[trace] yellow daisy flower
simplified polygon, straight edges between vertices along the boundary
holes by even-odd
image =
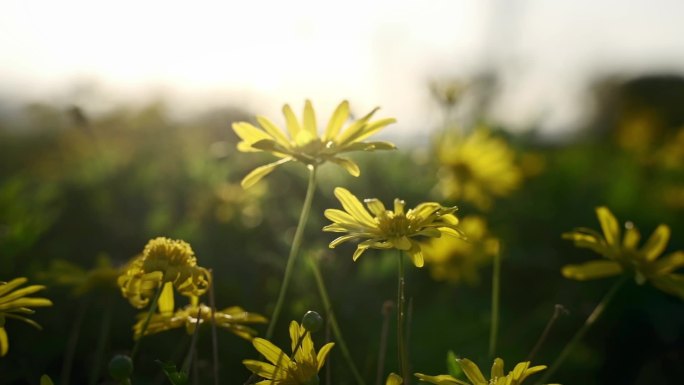
[[[586,228],[579,228],[574,231],[563,234],[563,238],[574,241],[575,246],[590,249],[606,258],[607,260],[590,261],[577,265],[567,265],[563,267],[562,274],[567,278],[579,280],[585,280],[601,278],[619,275],[626,271],[634,272],[637,283],[642,284],[648,281],[657,288],[668,293],[684,299],[684,274],[677,274],[673,272],[684,266],[684,251],[677,251],[659,258],[666,248],[670,237],[670,228],[666,225],[662,224],[657,227],[647,242],[639,250],[640,233],[631,223],[627,223],[624,235],[621,240],[621,231],[617,220],[607,207],[597,207],[596,212],[602,229],[603,235],[594,230]]]
[[[252,342],[254,346],[270,363],[254,360],[243,360],[243,364],[252,372],[264,379],[254,385],[315,385],[319,383],[318,373],[322,367],[334,343],[327,343],[316,353],[310,334],[304,327],[299,325],[296,321],[292,321],[289,329],[291,341],[292,357],[288,356],[279,348],[267,340],[260,338],[254,338]]]
[[[383,204],[377,199],[368,199],[364,201],[368,209],[367,211],[357,197],[344,188],[339,187],[334,190],[335,195],[342,205],[345,211],[334,209],[327,209],[324,214],[333,223],[324,227],[322,231],[348,233],[335,239],[329,245],[330,249],[351,239],[365,240],[359,243],[353,257],[354,262],[369,248],[380,249],[395,249],[406,251],[410,256],[415,266],[422,267],[424,263],[424,258],[420,240],[427,238],[441,237],[442,234],[463,237],[461,230],[457,226],[459,222],[454,214],[456,207],[447,208],[433,202],[421,203],[413,209],[405,210],[405,202],[395,198],[393,211],[387,210]]]
[[[182,295],[189,296],[201,296],[208,289],[211,278],[208,270],[197,265],[196,257],[189,244],[183,241],[159,237],[149,241],[145,247],[142,254],[134,258],[128,265],[118,279],[118,283],[123,295],[136,308],[145,308],[161,284],[163,288],[159,301],[159,309],[161,313],[170,314],[174,310],[173,297],[173,287]]]
[[[150,319],[148,326],[144,334],[145,336],[177,328],[185,327],[188,334],[192,334],[197,324],[212,323],[212,317],[211,307],[198,303],[198,297],[192,297],[192,303],[176,311],[172,315],[160,314],[153,314]],[[250,340],[258,333],[243,324],[262,323],[267,323],[267,318],[255,313],[250,313],[239,307],[234,306],[216,311],[213,318],[217,327],[225,328],[242,338]],[[142,337],[142,330],[148,313],[142,313],[138,315],[138,322],[133,326],[135,340]]]
[[[48,299],[28,296],[46,288],[41,285],[32,285],[19,289],[17,288],[27,282],[27,278],[21,277],[13,279],[9,282],[0,282],[0,357],[5,356],[9,349],[9,342],[7,333],[4,327],[7,319],[16,319],[27,323],[41,330],[41,326],[34,321],[24,316],[35,312],[30,307],[39,307],[52,306],[52,302]]]
[[[464,282],[472,285],[479,283],[479,275],[478,270],[482,267],[489,264],[497,254],[499,249],[499,241],[488,234],[486,221],[482,217],[476,216],[468,216],[460,219],[459,226],[468,239],[449,237],[431,238],[422,245],[426,262],[429,266],[431,275],[435,280],[456,283]]]
[[[83,295],[97,289],[104,289],[108,290],[117,288],[117,279],[122,273],[121,269],[113,266],[110,259],[105,256],[99,256],[96,262],[96,266],[90,270],[86,270],[79,266],[65,260],[58,259],[52,260],[48,271],[43,272],[38,275],[38,279],[45,280],[55,285],[72,287],[73,294],[77,296]]]
[[[541,365],[530,367],[530,361],[520,362],[508,374],[504,375],[504,361],[500,358],[496,358],[492,366],[490,378],[491,379],[487,380],[477,365],[468,359],[459,359],[458,361],[469,382],[457,379],[449,375],[444,375],[430,376],[419,373],[415,374],[420,380],[434,384],[441,385],[521,385],[529,376],[544,370],[548,367]]]
[[[302,122],[298,121],[289,105],[283,107],[287,129],[287,135],[267,118],[262,116],[256,116],[260,128],[246,122],[237,122],[232,125],[234,131],[241,139],[237,146],[238,150],[245,152],[269,152],[280,159],[272,163],[257,168],[244,177],[241,183],[244,188],[248,188],[270,173],[277,167],[291,161],[298,161],[308,166],[316,166],[329,161],[345,168],[352,175],[357,177],[360,173],[359,167],[352,160],[339,156],[342,152],[387,150],[396,148],[393,144],[386,142],[364,142],[362,141],[397,120],[390,118],[370,121],[378,107],[343,130],[343,126],[350,116],[348,102],[344,101],[339,104],[329,121],[323,136],[319,136],[315,115],[311,102],[308,99],[305,103]]]
[[[515,162],[515,153],[504,139],[495,137],[486,128],[478,128],[466,136],[455,135],[447,136],[439,143],[437,151],[439,160],[441,164],[439,188],[443,195],[449,199],[469,201],[482,210],[490,209],[494,197],[505,197],[520,186],[522,179],[522,172]]]

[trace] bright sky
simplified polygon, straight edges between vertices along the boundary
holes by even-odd
[[[684,73],[684,0],[380,0],[348,0],[335,2],[320,0],[166,1],[120,0],[113,2],[78,0],[0,0],[0,95],[22,100],[39,99],[97,107],[84,85],[95,84],[113,99],[99,103],[142,100],[164,94],[177,110],[190,112],[232,103],[243,104],[262,114],[277,116],[283,102],[301,106],[305,98],[311,98],[322,116],[342,99],[349,99],[360,113],[380,105],[384,114],[399,118],[399,129],[428,130],[437,122],[434,105],[429,98],[426,81],[443,76],[469,76],[486,65],[502,69],[503,91],[496,110],[498,119],[520,128],[542,117],[548,130],[566,128],[579,120],[587,107],[583,92],[589,79],[613,71],[635,73],[652,68]]]

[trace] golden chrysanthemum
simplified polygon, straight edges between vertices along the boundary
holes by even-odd
[[[520,362],[508,374],[504,374],[504,361],[500,358],[496,358],[492,366],[491,371],[490,378],[487,379],[477,365],[468,359],[461,359],[457,360],[469,382],[458,379],[450,375],[444,375],[430,376],[419,373],[415,374],[420,380],[434,384],[441,385],[521,385],[529,376],[544,370],[548,367],[541,365],[530,367],[530,361]]]
[[[198,265],[194,253],[189,244],[183,241],[159,237],[149,241],[142,253],[134,258],[119,277],[117,282],[123,294],[135,308],[145,308],[160,286],[164,285],[159,302],[160,310],[167,312],[173,311],[173,287],[182,295],[200,297],[208,289],[211,277],[208,270]]]
[[[438,187],[444,196],[453,200],[461,200],[471,202],[481,209],[486,210],[490,208],[495,197],[503,197],[508,195],[520,186],[522,179],[522,172],[515,162],[515,153],[504,139],[493,136],[488,129],[478,128],[466,136],[456,135],[446,136],[438,145],[437,149],[439,162],[442,166],[439,173],[440,179]]]
[[[319,136],[314,109],[309,99],[305,103],[302,122],[298,121],[289,105],[283,107],[288,133],[284,132],[266,117],[256,116],[260,127],[244,122],[237,122],[232,125],[234,131],[241,139],[237,146],[238,150],[245,152],[268,152],[280,158],[278,161],[259,167],[242,179],[242,186],[247,189],[279,166],[292,161],[298,161],[308,166],[316,166],[329,161],[342,167],[354,176],[358,176],[360,171],[356,162],[338,155],[346,152],[384,150],[395,149],[394,145],[387,142],[362,142],[366,139],[388,125],[396,121],[392,118],[370,121],[378,107],[362,118],[352,122],[346,129],[342,128],[349,118],[349,104],[346,100],[339,104],[330,119],[323,135]]]
[[[337,209],[326,209],[324,215],[334,223],[324,227],[322,231],[348,233],[337,238],[330,243],[329,247],[333,248],[346,241],[353,240],[361,240],[353,256],[355,262],[368,248],[381,249],[395,249],[406,251],[411,258],[415,266],[422,267],[424,263],[423,252],[420,241],[426,238],[440,237],[444,234],[463,238],[463,234],[457,226],[459,222],[454,213],[457,207],[444,207],[437,203],[431,202],[422,203],[412,209],[405,211],[405,202],[395,198],[393,211],[386,209],[382,202],[377,199],[365,199],[367,210],[354,194],[343,188],[339,187],[334,190],[335,195],[342,205],[345,211]]]
[[[188,334],[192,334],[197,324],[211,324],[215,319],[215,325],[228,330],[242,338],[250,340],[258,333],[254,330],[245,324],[266,323],[268,319],[258,314],[254,313],[250,313],[237,306],[229,307],[222,310],[216,310],[212,320],[212,314],[211,307],[204,304],[198,303],[197,297],[192,297],[192,303],[178,310],[171,314],[157,313],[152,315],[146,330],[144,334],[145,336],[177,328],[185,327]],[[134,340],[143,337],[142,330],[147,317],[147,313],[142,313],[137,316],[138,320],[133,328],[134,332]]]
[[[632,272],[635,276],[637,283],[642,284],[647,281],[660,290],[684,299],[684,274],[678,274],[674,272],[684,266],[684,251],[677,251],[660,258],[667,246],[670,236],[670,228],[666,225],[662,224],[658,226],[643,247],[637,248],[641,237],[638,229],[628,222],[623,237],[618,221],[607,207],[597,207],[596,212],[604,235],[592,229],[582,228],[563,234],[563,238],[572,240],[577,247],[590,249],[607,259],[591,261],[576,265],[567,265],[562,268],[562,274],[567,278],[579,280],[588,280],[619,275],[625,272]]]
[[[426,263],[430,269],[431,276],[436,280],[457,283],[464,282],[471,285],[479,283],[479,269],[489,264],[499,251],[499,241],[488,233],[486,221],[480,216],[468,216],[460,219],[459,226],[468,239],[466,240],[460,238],[448,237],[431,238],[422,244]]]
[[[323,366],[328,355],[335,343],[326,343],[317,353],[309,332],[295,321],[292,321],[289,329],[291,341],[292,357],[289,356],[269,341],[261,338],[254,338],[252,342],[254,346],[269,362],[265,362],[254,360],[243,360],[243,364],[252,372],[264,379],[254,385],[319,385],[318,373]]]
[[[20,286],[27,282],[27,278],[22,277],[13,279],[9,282],[0,282],[0,357],[5,356],[9,349],[9,342],[7,333],[4,327],[7,319],[16,319],[27,323],[41,330],[41,328],[39,324],[25,316],[34,313],[33,307],[41,307],[52,306],[52,302],[49,299],[37,297],[30,297],[28,296],[46,288],[41,285],[32,285],[19,289]]]

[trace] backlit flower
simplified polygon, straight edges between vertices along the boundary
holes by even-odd
[[[149,335],[177,328],[185,327],[188,334],[192,334],[197,324],[212,324],[212,314],[211,307],[197,303],[197,298],[193,296],[192,303],[176,311],[170,315],[156,313],[152,315],[144,335]],[[266,323],[268,319],[258,314],[248,312],[239,307],[235,306],[220,310],[216,310],[213,317],[215,321],[216,326],[227,329],[240,337],[250,340],[258,333],[244,324]],[[148,313],[143,313],[138,315],[138,320],[134,327],[134,339],[139,339],[142,335],[142,330]]]
[[[144,308],[160,286],[164,285],[159,302],[160,311],[168,313],[173,311],[173,289],[186,296],[200,296],[207,291],[211,277],[208,270],[197,265],[196,257],[189,244],[183,241],[159,237],[149,241],[145,247],[142,254],[132,260],[118,279],[118,284],[123,294],[135,308]]]
[[[288,133],[284,132],[266,117],[256,116],[260,127],[244,122],[237,122],[232,125],[234,131],[241,139],[237,146],[241,152],[268,152],[281,159],[277,161],[257,168],[242,179],[242,186],[247,189],[279,166],[292,161],[298,161],[308,166],[316,166],[329,161],[345,168],[352,175],[357,177],[360,173],[359,167],[351,160],[338,155],[342,153],[354,151],[394,150],[394,145],[387,142],[362,142],[366,139],[388,125],[396,121],[392,118],[370,121],[377,108],[358,120],[354,121],[343,130],[344,125],[349,119],[349,104],[346,100],[339,104],[329,121],[323,135],[319,136],[315,115],[311,102],[307,100],[305,104],[302,122],[297,119],[289,105],[283,107]]]
[[[330,243],[329,247],[333,248],[342,243],[349,240],[361,240],[353,256],[354,262],[369,248],[380,249],[395,249],[406,251],[411,258],[415,266],[422,267],[424,263],[423,252],[420,241],[429,238],[440,237],[445,234],[457,237],[464,237],[458,226],[459,221],[454,214],[456,207],[444,207],[437,203],[431,202],[422,203],[412,209],[405,211],[405,202],[399,199],[394,200],[394,210],[387,210],[383,204],[377,199],[368,199],[364,201],[368,210],[363,205],[357,198],[346,189],[339,187],[334,190],[335,195],[343,206],[344,211],[337,209],[327,209],[324,214],[333,223],[324,227],[322,231],[348,233],[337,238]]]
[[[457,135],[446,136],[437,146],[438,158],[441,165],[439,188],[444,196],[453,200],[463,200],[473,203],[479,208],[485,210],[491,207],[493,198],[506,196],[519,187],[522,179],[522,172],[515,162],[515,153],[504,139],[495,137],[487,129],[479,128],[465,136]]]
[[[476,364],[467,359],[461,359],[457,360],[469,382],[458,379],[450,375],[444,375],[430,376],[418,373],[415,374],[420,380],[434,384],[441,385],[519,385],[531,375],[547,369],[545,365],[541,365],[530,367],[530,361],[521,362],[517,364],[512,371],[504,375],[504,361],[500,358],[496,358],[492,366],[491,371],[490,378],[486,379],[484,375]]]
[[[431,275],[435,280],[456,283],[464,282],[468,284],[475,284],[479,282],[479,269],[489,264],[498,252],[499,248],[499,243],[497,239],[488,234],[487,225],[484,219],[478,216],[469,216],[460,219],[459,226],[468,239],[448,237],[431,238],[422,244],[425,260],[430,270]]]
[[[255,337],[252,341],[254,347],[271,363],[254,360],[243,360],[243,364],[253,373],[264,379],[254,385],[319,385],[318,373],[324,364],[328,354],[335,344],[331,342],[324,345],[317,353],[310,335],[306,330],[295,321],[292,321],[289,328],[291,341],[292,357],[288,356],[279,348],[267,340]]]
[[[9,348],[9,342],[7,333],[4,327],[7,319],[16,319],[27,323],[41,330],[40,325],[25,316],[35,313],[32,307],[40,307],[51,306],[52,302],[48,299],[28,296],[46,288],[41,285],[32,285],[19,289],[20,286],[27,282],[26,278],[21,277],[13,279],[9,282],[0,282],[0,357],[5,356]]]
[[[684,299],[684,274],[673,273],[678,269],[684,267],[684,251],[677,251],[659,258],[666,248],[670,237],[670,228],[663,224],[659,225],[645,244],[639,249],[640,233],[632,224],[628,222],[623,237],[618,222],[607,207],[597,207],[596,212],[602,229],[603,235],[594,230],[586,228],[579,228],[574,231],[563,234],[563,238],[574,241],[575,246],[590,249],[603,256],[606,260],[589,261],[578,265],[567,265],[563,267],[562,274],[567,278],[579,280],[585,280],[601,278],[619,275],[625,272],[634,273],[637,283],[642,284],[647,281],[657,288],[661,290]]]

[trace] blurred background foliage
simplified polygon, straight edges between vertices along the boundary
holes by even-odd
[[[112,271],[140,252],[148,239],[158,236],[184,239],[193,246],[201,265],[214,270],[218,308],[236,305],[266,315],[272,311],[306,186],[305,170],[295,166],[283,167],[246,192],[238,183],[248,171],[265,162],[259,155],[237,153],[231,121],[253,121],[254,112],[231,106],[188,119],[173,120],[163,102],[140,106],[125,106],[94,116],[76,106],[34,104],[0,115],[0,280],[23,276],[49,286],[44,296],[53,300],[54,307],[39,310],[34,317],[45,329],[40,333],[23,324],[7,323],[11,344],[10,354],[0,360],[0,384],[37,383],[42,372],[74,384],[108,382],[104,367],[111,356],[131,348],[135,312],[111,284]],[[515,135],[487,121],[487,97],[493,90],[489,76],[474,82],[444,81],[433,85],[434,96],[444,112],[444,125],[430,134],[425,126],[422,139],[395,137],[399,150],[388,153],[355,155],[363,174],[354,179],[332,166],[323,167],[304,243],[304,253],[318,256],[342,330],[367,382],[375,378],[385,302],[395,297],[396,264],[394,254],[370,251],[356,263],[352,263],[353,244],[327,249],[332,236],[319,231],[326,223],[322,210],[339,206],[332,193],[334,186],[344,186],[361,198],[376,197],[388,202],[399,196],[411,206],[428,199],[459,207],[460,217],[474,217],[476,232],[501,241],[503,259],[500,340],[497,354],[509,362],[525,360],[558,303],[570,311],[559,319],[534,361],[549,365],[610,286],[609,280],[577,282],[561,278],[560,266],[593,258],[591,253],[561,239],[560,234],[579,226],[598,228],[593,207],[606,204],[621,221],[631,220],[647,235],[661,222],[670,225],[673,236],[667,251],[684,250],[684,78],[655,75],[631,79],[605,78],[594,83],[595,116],[571,136],[552,140],[539,136],[534,128]],[[630,281],[553,380],[565,384],[676,384],[684,377],[684,309],[681,300]],[[431,374],[446,373],[446,355],[449,350],[487,366],[492,259],[484,248],[475,262],[452,261],[452,265],[408,270],[407,292],[411,304],[410,347],[413,370]],[[180,363],[191,338],[182,329],[145,337],[136,369],[139,383],[165,383],[155,359]],[[286,345],[286,320],[297,319],[309,308],[324,313],[310,269],[300,258],[275,342]],[[228,333],[219,333],[221,372],[224,383],[242,383],[249,375],[240,360],[255,357],[252,345]],[[199,383],[208,383],[211,376],[210,334],[207,327],[199,334]],[[335,385],[353,383],[338,349],[333,349],[328,369]],[[486,127],[491,141],[466,150],[465,137]],[[393,337],[389,339],[386,369],[397,371]],[[442,155],[458,147],[464,161]],[[468,182],[477,184],[468,194],[464,189]],[[463,189],[445,188],[445,180]],[[315,337],[319,345],[326,337],[323,333]],[[73,352],[73,364],[63,361]]]

